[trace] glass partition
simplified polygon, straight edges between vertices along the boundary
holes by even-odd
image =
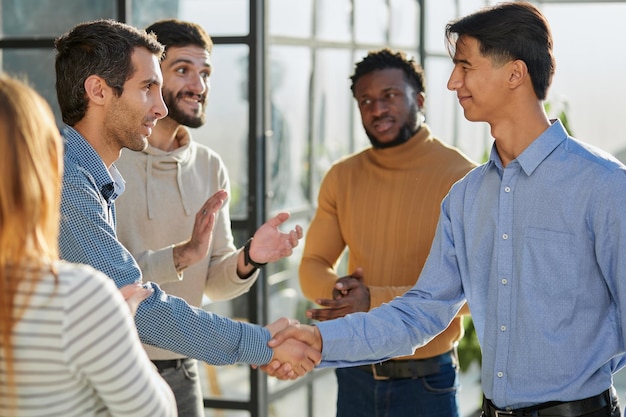
[[[417,50],[417,47],[420,42],[419,36],[420,24],[419,20],[420,8],[419,3],[414,0],[391,0],[389,5],[391,21],[392,23],[389,28],[389,37],[390,43],[400,45]]]
[[[338,42],[346,42],[352,40],[352,4],[350,0],[316,0],[316,30],[315,35],[317,39]]]
[[[389,12],[389,8],[386,0],[354,0],[354,23],[355,40],[360,43],[381,44],[387,43],[388,39],[389,23],[390,19]]]
[[[18,37],[22,38],[43,37],[56,37],[68,30],[78,23],[90,20],[116,17],[116,3],[109,0],[50,0],[46,1],[38,0],[21,0],[17,1],[0,1],[1,11],[0,15],[1,21],[1,37]]]
[[[249,105],[247,96],[249,47],[245,45],[224,45],[218,44],[214,46],[211,59],[213,68],[210,79],[211,88],[206,112],[207,118],[205,125],[193,131],[194,139],[216,151],[222,158],[228,170],[231,183],[230,206],[232,219],[242,219],[247,217],[248,181],[248,157],[247,148],[249,116],[248,111]]]
[[[270,212],[280,209],[300,207],[307,202],[302,188],[308,175],[306,163],[307,159],[309,130],[309,88],[311,69],[311,57],[309,49],[305,47],[270,45],[269,78],[270,132],[266,138],[268,195]]]
[[[269,19],[269,25],[268,30],[271,35],[304,38],[310,38],[312,34],[313,8],[313,0],[271,0],[271,6],[268,11]],[[284,17],[289,15],[289,19]]]
[[[1,70],[28,82],[32,86],[48,101],[52,108],[56,119],[59,124],[61,123],[61,117],[56,94],[55,85],[54,56],[54,52],[50,49],[0,49],[0,56]]]
[[[349,77],[353,71],[354,64],[351,51],[344,49],[319,49],[316,53],[316,58],[314,76],[313,103],[314,109],[312,117],[313,138],[312,143],[312,186],[310,192],[311,203],[316,203],[320,183],[326,172],[336,160],[352,152],[352,131],[350,123],[351,103],[353,101],[350,87],[351,83]]]

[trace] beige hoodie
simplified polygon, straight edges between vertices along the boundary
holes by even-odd
[[[240,279],[236,272],[238,251],[234,245],[227,199],[217,215],[208,257],[185,270],[180,280],[174,266],[172,249],[173,245],[190,238],[196,213],[207,199],[218,190],[225,189],[230,193],[230,185],[226,168],[219,155],[207,147],[196,143],[188,136],[181,140],[181,147],[171,152],[166,152],[150,146],[145,151],[137,152],[124,149],[121,157],[115,164],[126,181],[125,191],[116,202],[118,238],[136,259],[144,275],[144,280],[156,282],[166,293],[183,298],[191,305],[201,306],[203,293],[213,300],[223,300],[233,298],[248,291],[258,276],[258,272],[248,279]],[[154,360],[174,359],[184,357],[176,353],[145,345],[149,357]]]

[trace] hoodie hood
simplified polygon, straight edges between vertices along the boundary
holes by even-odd
[[[189,200],[186,195],[183,181],[182,180],[182,167],[190,163],[191,157],[191,151],[190,147],[191,139],[187,129],[182,129],[183,133],[178,136],[180,146],[176,149],[172,151],[164,151],[158,148],[149,145],[142,152],[147,155],[146,168],[146,189],[148,216],[149,219],[153,219],[153,215],[152,210],[155,204],[153,196],[155,193],[150,191],[153,183],[152,178],[154,171],[165,171],[176,170],[177,185],[186,215],[191,215],[191,210],[188,205]]]

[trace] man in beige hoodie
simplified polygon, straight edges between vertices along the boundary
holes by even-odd
[[[155,33],[159,42],[166,47],[165,57],[161,62],[163,77],[163,98],[170,114],[157,124],[148,139],[149,145],[142,151],[124,150],[116,165],[126,180],[126,192],[116,201],[118,214],[117,232],[119,239],[137,260],[143,272],[170,294],[183,298],[191,305],[200,306],[205,293],[211,300],[226,300],[247,292],[258,276],[258,269],[267,262],[274,262],[291,253],[290,239],[303,237],[300,225],[286,234],[277,228],[290,217],[282,212],[261,226],[243,248],[237,249],[234,244],[228,207],[230,183],[225,165],[216,152],[192,140],[188,127],[197,128],[205,123],[205,108],[210,86],[212,40],[198,24],[166,19],[153,24],[145,30]],[[167,350],[145,345],[148,354],[175,393],[180,416],[205,416],[196,360]]]

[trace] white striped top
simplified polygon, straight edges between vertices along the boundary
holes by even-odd
[[[141,346],[130,311],[112,280],[89,266],[58,262],[59,283],[55,290],[53,275],[47,276],[36,287],[27,309],[15,328],[13,341],[17,403],[17,410],[12,412],[0,406],[0,416],[23,417],[51,416],[68,417],[110,416],[157,417],[176,416],[175,401],[170,389],[158,374]],[[3,360],[0,369],[0,403],[6,403],[5,369]],[[17,294],[16,307],[23,305],[23,294]]]

